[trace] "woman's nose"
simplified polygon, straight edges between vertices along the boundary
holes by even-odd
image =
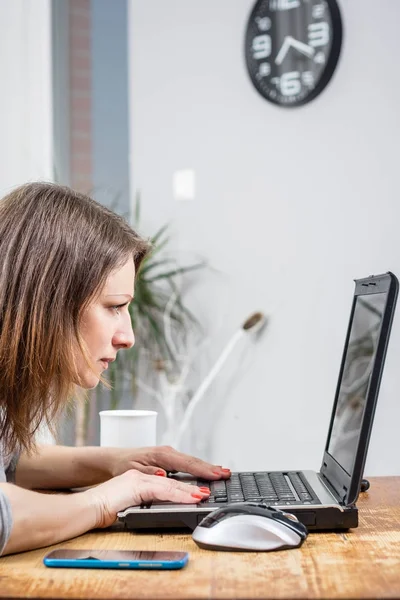
[[[127,349],[132,348],[135,342],[135,338],[133,330],[131,324],[124,329],[116,332],[113,338],[113,346],[119,349]]]

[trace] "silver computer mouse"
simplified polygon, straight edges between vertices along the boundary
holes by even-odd
[[[210,513],[197,526],[192,535],[193,539],[201,548],[219,550],[244,550],[263,551],[280,550],[299,547],[306,538],[308,534],[307,528],[293,515],[263,504],[247,502],[227,505]]]

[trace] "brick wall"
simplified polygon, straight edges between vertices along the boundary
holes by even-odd
[[[70,100],[70,183],[73,188],[85,193],[90,193],[93,187],[92,129],[92,90],[91,21],[91,0],[68,0],[69,12],[68,16],[69,24],[69,64]]]

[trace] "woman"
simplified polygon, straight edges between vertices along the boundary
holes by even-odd
[[[7,554],[53,544],[81,534],[92,528],[107,527],[115,521],[117,512],[129,506],[153,499],[195,504],[207,497],[208,490],[166,479],[166,470],[184,471],[209,480],[230,477],[230,471],[178,452],[169,447],[135,449],[81,448],[35,445],[35,434],[43,420],[50,426],[72,396],[75,387],[94,388],[102,378],[103,371],[120,350],[132,347],[134,339],[128,307],[133,297],[135,275],[149,249],[147,243],[136,234],[123,219],[91,199],[68,188],[48,183],[30,183],[15,189],[0,202],[0,554]],[[54,496],[29,490],[35,489],[95,486],[81,493]]]

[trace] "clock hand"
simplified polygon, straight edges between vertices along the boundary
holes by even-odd
[[[289,49],[291,44],[291,40],[290,36],[286,36],[284,40],[280,50],[275,59],[275,64],[280,65],[283,61]]]
[[[290,47],[292,47],[296,49],[303,54],[309,57],[313,56],[315,52],[314,48],[300,41],[295,39],[291,36],[286,36],[280,50],[275,59],[275,63],[278,65],[282,64],[283,61]]]
[[[290,38],[290,45],[297,50],[302,53],[309,57],[313,56],[315,52],[314,48],[302,42],[291,37]]]

